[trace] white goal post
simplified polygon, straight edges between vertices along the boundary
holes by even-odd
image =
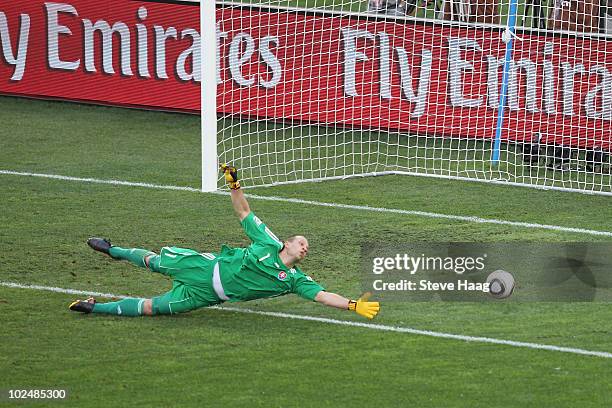
[[[201,169],[202,191],[215,191],[217,187],[218,164],[217,157],[217,119],[216,104],[217,86],[216,77],[217,63],[215,17],[215,0],[200,1],[200,17],[201,79]]]
[[[201,1],[202,190],[209,191],[224,187],[217,166],[222,161],[238,166],[245,187],[376,175],[403,174],[612,195],[610,153],[612,149],[612,0],[280,0],[216,1]]]

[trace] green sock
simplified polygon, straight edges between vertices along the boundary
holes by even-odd
[[[144,249],[134,248],[123,248],[115,246],[112,246],[109,251],[110,255],[114,258],[119,259],[126,260],[138,266],[142,267],[146,267],[144,260],[145,256],[150,255],[155,255],[155,253]]]
[[[96,303],[93,309],[93,313],[109,314],[113,315],[130,316],[130,317],[142,315],[142,310],[145,299],[143,298],[127,298],[120,301],[115,302],[101,303]]]

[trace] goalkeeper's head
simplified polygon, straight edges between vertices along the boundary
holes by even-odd
[[[299,235],[295,235],[290,237],[284,241],[284,245],[281,251],[283,251],[292,259],[294,263],[298,263],[304,259],[308,253],[309,245],[307,239],[303,236]]]

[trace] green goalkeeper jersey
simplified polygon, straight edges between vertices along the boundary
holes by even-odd
[[[241,223],[244,230],[253,243],[248,248],[230,248],[224,245],[220,253],[212,254],[218,259],[220,281],[224,292],[230,302],[242,301],[279,296],[289,293],[294,293],[306,299],[314,300],[316,294],[325,289],[296,267],[288,268],[279,257],[279,252],[284,245],[252,211]]]

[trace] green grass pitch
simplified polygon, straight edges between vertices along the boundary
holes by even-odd
[[[0,287],[0,389],[56,388],[69,390],[67,401],[9,403],[0,400],[0,406],[32,406],[303,407],[371,406],[376,407],[612,407],[612,360],[606,358],[373,330],[365,328],[208,309],[173,317],[121,318],[76,315],[66,308],[75,295]],[[170,282],[161,276],[104,257],[90,250],[84,242],[91,235],[108,236],[119,244],[156,250],[165,245],[178,245],[206,251],[217,250],[221,244],[247,245],[227,196],[0,174],[2,205],[0,213],[0,281],[147,297],[166,291]],[[195,116],[5,98],[0,98],[0,170],[39,173],[197,187],[200,179],[199,118]],[[249,204],[281,238],[297,232],[308,236],[312,250],[302,267],[328,289],[351,296],[360,294],[360,245],[377,241],[533,241],[610,241],[609,237],[504,225],[486,224],[252,199]],[[402,176],[390,176],[251,189],[257,195],[442,213],[612,231],[612,207],[608,197]],[[374,323],[450,333],[612,352],[612,310],[607,303],[511,303],[387,302]],[[365,322],[359,316],[325,308],[292,295],[241,305],[253,309]]]

